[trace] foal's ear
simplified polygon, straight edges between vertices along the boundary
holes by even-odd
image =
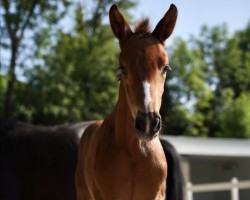
[[[176,21],[178,13],[176,6],[173,4],[172,3],[169,9],[164,16],[159,22],[156,27],[152,33],[152,34],[158,38],[160,42],[164,44],[164,43],[166,40],[171,34],[172,33],[175,26]]]
[[[130,27],[118,9],[117,5],[113,5],[110,9],[109,14],[110,22],[112,30],[115,36],[121,41],[123,41],[127,39],[130,34],[131,36],[132,32],[130,28]]]

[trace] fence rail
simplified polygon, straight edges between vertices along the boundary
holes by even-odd
[[[242,189],[250,189],[250,180],[242,181],[238,181],[238,179],[236,178],[232,178],[230,182],[213,183],[205,184],[201,184],[193,185],[191,182],[187,183],[187,200],[193,200],[193,193],[211,192],[222,191],[231,191],[231,200],[239,200],[239,190]]]

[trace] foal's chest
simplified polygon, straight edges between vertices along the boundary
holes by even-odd
[[[150,152],[147,156],[143,155],[138,159],[136,160],[130,155],[125,152],[118,150],[119,151],[106,152],[105,155],[101,153],[98,157],[99,159],[96,164],[95,169],[95,184],[97,188],[100,192],[102,199],[117,199],[126,200],[130,199],[137,200],[147,200],[162,199],[161,196],[164,197],[165,187],[166,174],[167,168],[166,163],[165,156],[153,155]]]

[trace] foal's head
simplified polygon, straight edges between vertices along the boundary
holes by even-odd
[[[137,26],[134,33],[119,11],[116,5],[113,5],[110,10],[109,16],[111,25],[114,35],[118,38],[121,50],[119,60],[120,64],[121,82],[124,86],[126,95],[126,99],[132,116],[134,119],[134,123],[138,136],[142,139],[151,140],[157,135],[161,128],[161,117],[159,113],[161,104],[161,100],[164,88],[164,84],[168,71],[170,70],[168,58],[164,48],[164,44],[166,40],[171,34],[174,28],[177,17],[177,8],[172,4],[165,15],[160,21],[152,33],[151,31],[150,33],[148,21],[147,19],[141,21]]]

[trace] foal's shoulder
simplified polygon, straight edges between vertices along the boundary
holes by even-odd
[[[88,146],[91,142],[92,141],[93,141],[94,136],[96,132],[101,125],[102,124],[102,120],[98,120],[100,121],[95,121],[88,126],[85,130],[81,137],[80,142],[80,148],[87,145]]]
[[[95,121],[88,126],[84,132],[83,136],[84,135],[86,135],[87,133],[87,135],[95,133],[101,125],[103,121],[104,120],[97,120],[99,121]]]
[[[102,125],[103,121],[104,120],[98,120],[96,121],[95,121],[87,127],[86,132],[87,130],[90,131],[94,131],[100,127]]]

